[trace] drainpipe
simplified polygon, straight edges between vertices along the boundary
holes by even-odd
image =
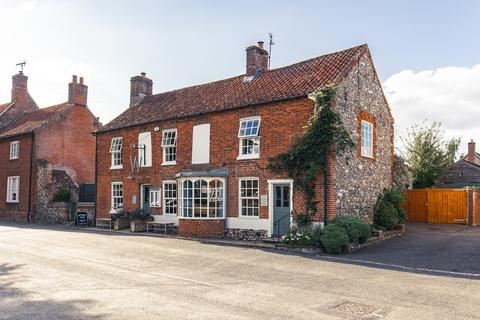
[[[95,139],[95,186],[94,205],[94,221],[96,224],[96,220],[97,212],[96,213],[97,206],[97,199],[98,179],[98,136],[95,134],[94,133]]]
[[[33,176],[32,178],[33,168],[34,148],[35,136],[33,131],[31,134],[31,141],[30,156],[29,177],[29,186],[28,201],[27,222],[30,223],[31,217],[31,206],[32,200],[31,202],[32,192],[32,186]]]
[[[328,221],[328,169],[324,170],[323,185],[324,193],[323,191],[324,199],[324,213],[323,211],[324,219],[324,229],[327,225]],[[328,162],[327,164],[327,169],[328,167]]]

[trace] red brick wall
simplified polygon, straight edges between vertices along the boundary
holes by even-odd
[[[54,166],[68,167],[76,173],[76,177],[72,177],[77,183],[94,183],[95,177],[95,137],[91,134],[99,127],[95,122],[95,116],[84,106],[74,105],[67,114],[65,119],[61,119],[52,122],[47,126],[39,130],[36,136],[36,159],[44,159]]]
[[[225,227],[225,220],[221,219],[196,220],[186,219],[180,219],[179,224],[179,233],[183,235],[191,235],[205,237],[220,237],[224,235]]]
[[[227,211],[229,217],[238,217],[238,177],[260,177],[260,195],[268,195],[268,179],[283,179],[290,178],[285,174],[271,173],[267,168],[269,158],[288,150],[294,136],[303,134],[304,126],[312,114],[314,102],[306,98],[299,99],[276,103],[254,108],[250,107],[182,120],[160,122],[99,134],[98,139],[98,175],[97,198],[97,217],[107,217],[111,207],[111,181],[123,182],[124,200],[124,210],[130,210],[139,207],[140,185],[146,183],[159,186],[163,180],[173,180],[175,175],[183,169],[199,169],[209,167],[227,167],[229,175],[227,191]],[[237,160],[239,152],[239,141],[238,137],[239,119],[257,115],[261,117],[261,135],[260,159],[252,160]],[[139,173],[132,179],[128,179],[131,170],[130,165],[130,155],[135,156],[137,151],[130,149],[130,145],[137,142],[139,132],[152,131],[153,166],[149,168],[141,168]],[[210,123],[210,165],[191,165],[192,131],[193,126],[200,123]],[[177,144],[177,165],[169,166],[162,166],[161,129],[177,128],[178,135]],[[111,157],[109,152],[111,137],[123,136],[123,169],[117,170],[110,170]],[[294,198],[294,210],[299,213],[305,212],[304,195],[295,187]],[[323,187],[320,179],[317,186],[319,206],[319,211],[323,208],[321,204],[323,195],[321,191]],[[330,193],[329,206],[334,212],[335,206],[335,195],[333,186]],[[260,218],[268,218],[268,207],[260,207]],[[132,204],[132,195],[136,195],[138,204]],[[160,132],[154,132],[154,127],[160,127]],[[331,186],[334,184],[332,171]]]
[[[30,174],[30,156],[32,136],[30,135],[23,135],[12,138],[0,140],[0,157],[3,161],[0,161],[0,219],[5,219],[17,221],[27,221],[28,210],[28,202]],[[7,176],[20,176],[19,203],[6,203],[7,193]],[[9,160],[10,150],[10,141],[20,141],[19,159],[13,160]]]

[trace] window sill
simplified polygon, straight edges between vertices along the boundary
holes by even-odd
[[[237,157],[237,160],[247,160],[258,159],[261,157],[258,155],[241,155]]]
[[[178,214],[168,213],[162,213],[163,216],[173,216],[171,217],[175,216],[173,217],[178,217]]]
[[[123,165],[121,166],[111,166],[110,169],[111,170],[123,169]]]
[[[252,219],[257,220],[255,219],[260,219],[260,217],[258,216],[249,216],[239,215],[238,218],[243,219]]]
[[[174,162],[164,162],[160,165],[164,166],[168,166],[175,165],[177,164],[175,160]]]
[[[7,199],[6,203],[17,204],[20,202],[18,201],[8,201]]]
[[[188,217],[178,216],[179,219],[192,220],[225,220],[225,217],[217,217],[213,218],[205,217]]]
[[[9,160],[18,160],[20,158],[18,157],[14,158],[10,158]]]

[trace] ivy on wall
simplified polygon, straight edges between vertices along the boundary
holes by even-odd
[[[287,171],[289,175],[300,188],[304,191],[306,200],[308,213],[312,214],[318,211],[315,200],[315,186],[319,173],[323,172],[325,176],[328,174],[328,157],[334,150],[337,156],[352,150],[356,145],[345,128],[341,120],[340,115],[333,110],[332,106],[335,95],[335,88],[333,84],[330,84],[321,89],[317,90],[314,94],[315,98],[315,108],[314,113],[304,128],[305,130],[303,135],[294,137],[293,143],[288,151],[270,159],[269,164],[269,168],[273,171]]]

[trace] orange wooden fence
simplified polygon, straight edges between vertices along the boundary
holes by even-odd
[[[467,190],[463,189],[416,189],[406,191],[406,202],[403,207],[407,213],[407,217],[408,221],[435,223],[454,223],[467,224],[468,220],[468,207]]]

